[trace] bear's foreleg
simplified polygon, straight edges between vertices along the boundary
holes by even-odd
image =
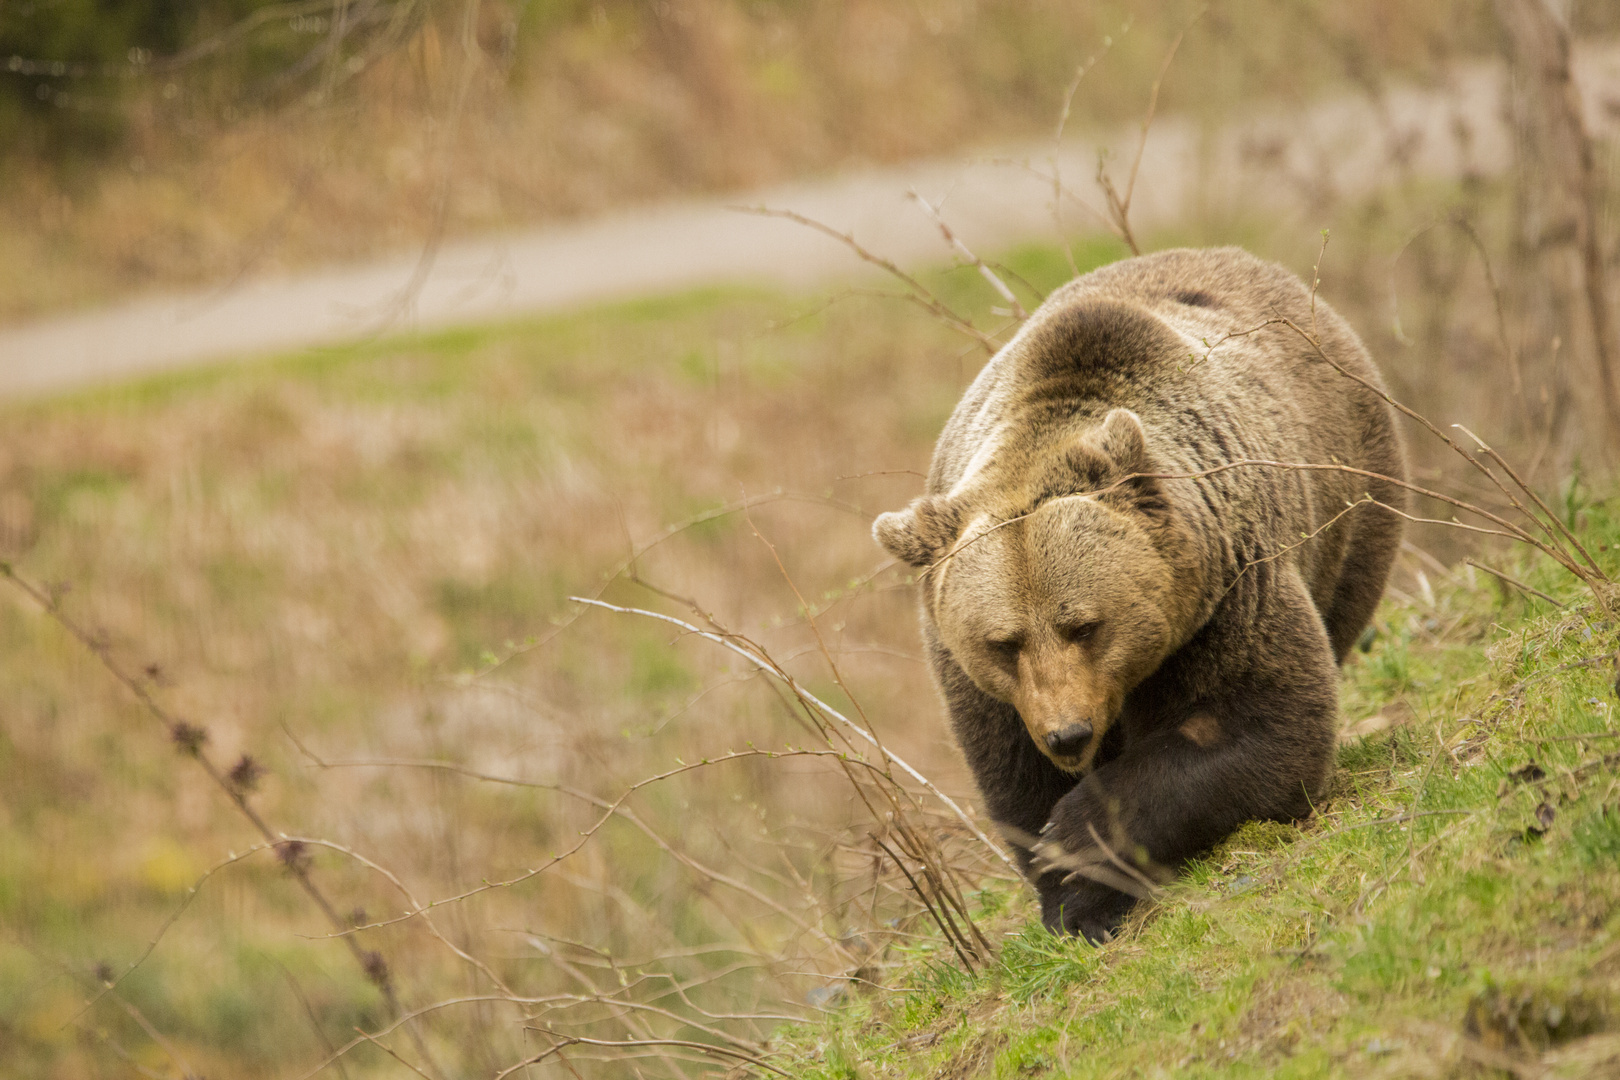
[[[1093,941],[1106,940],[1135,902],[1191,858],[1209,849],[1247,820],[1291,820],[1309,815],[1321,759],[1289,741],[1269,738],[1260,733],[1225,737],[1222,745],[1204,746],[1183,731],[1191,723],[1198,738],[1207,738],[1217,723],[1209,712],[1201,712],[1177,728],[1152,734],[1093,772],[1057,802],[1034,853],[1045,924],[1055,932],[1077,933]]]
[[[1215,698],[1196,701],[1149,730],[1130,734],[1121,755],[1092,771],[1055,804],[1034,854],[1045,924],[1054,931],[1080,934],[1093,941],[1104,940],[1119,925],[1137,897],[1250,820],[1293,820],[1309,816],[1331,765],[1337,714],[1336,671],[1330,643],[1296,578],[1241,637],[1253,646],[1245,672]]]

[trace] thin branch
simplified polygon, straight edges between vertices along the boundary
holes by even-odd
[[[1499,465],[1522,491],[1528,494],[1542,512],[1552,522],[1568,544],[1576,550],[1596,573],[1606,576],[1599,565],[1571,529],[1564,523],[1562,518],[1551,510],[1537,492],[1526,483],[1499,453],[1461,423],[1454,426],[1475,442],[1479,449]]]
[[[1244,564],[1222,594],[1223,597],[1232,590],[1247,572],[1254,566],[1274,561],[1297,549],[1315,538],[1358,507],[1370,504],[1383,505],[1372,498],[1370,494],[1365,494],[1361,497],[1348,503],[1345,508],[1312,531],[1303,535],[1299,541],[1286,545],[1272,553]]]
[[[874,842],[891,860],[907,880],[913,892],[970,974],[976,974],[977,969],[970,956],[971,948],[949,918],[948,913],[936,908],[935,902],[906,866],[900,856],[874,835]]]
[[[1077,67],[1074,75],[1065,91],[1053,134],[1051,150],[1048,159],[1053,196],[1050,206],[1056,233],[1062,239],[1064,253],[1072,274],[1079,275],[1079,270],[1064,229],[1061,209],[1063,197],[1069,194],[1062,182],[1058,154],[1076,95],[1084,78],[1097,63],[1111,48],[1114,43],[1113,36],[1104,36],[1102,50],[1089,57]],[[1107,217],[1074,196],[1069,195],[1112,230],[1114,225]],[[1128,19],[1119,31],[1122,38],[1130,29],[1131,23]],[[1022,166],[1038,176],[1039,172],[1024,162]]]
[[[1463,232],[1478,253],[1492,298],[1495,316],[1498,341],[1508,363],[1515,398],[1521,400],[1524,392],[1520,358],[1510,339],[1501,289],[1497,281],[1489,254],[1482,239],[1471,222],[1460,214],[1450,218],[1450,223]]]
[[[299,1002],[313,1030],[329,1055],[336,1054],[336,1048],[322,1026],[314,1008],[293,973],[278,959],[272,957],[272,961],[282,973],[290,988]],[[340,1059],[335,1062],[342,1080],[349,1080],[346,1064]]]
[[[869,515],[861,508],[849,502],[820,495],[779,488],[764,494],[748,496],[696,514],[666,527],[652,538],[634,549],[625,560],[604,575],[602,583],[592,596],[598,599],[622,576],[631,571],[640,559],[654,549],[683,532],[723,517],[775,502],[800,502],[826,506],[866,520]],[[546,633],[527,642],[513,646],[490,663],[458,679],[458,683],[465,685],[481,680],[513,660],[545,646],[568,628],[578,616],[578,610],[572,612]]]
[[[557,1043],[545,1051],[515,1064],[496,1074],[493,1080],[503,1080],[529,1065],[538,1064],[568,1048],[577,1045],[614,1048],[675,1047],[692,1050],[705,1055],[715,1055],[741,1061],[780,1076],[793,1080],[793,1075],[773,1065],[756,1055],[706,1043],[674,1039],[646,1039],[615,1041],[593,1039],[577,1036],[563,1036],[542,1028],[531,1029],[557,1039]]]
[[[877,748],[879,743],[870,733],[799,685],[791,676],[768,660],[739,645],[730,637],[708,632],[675,617],[643,609],[627,608],[594,599],[575,596],[572,601],[623,614],[632,614],[672,624],[734,652],[767,674],[778,678],[801,699]],[[1014,872],[1018,873],[1017,866],[1001,847],[989,838],[960,806],[918,771],[890,750],[887,756],[951,811],[976,838]]]
[[[1026,160],[1003,158],[987,158],[986,163],[994,165],[1007,166],[1023,170],[1036,179],[1051,184],[1057,197],[1069,201],[1095,219],[1096,223],[1113,235],[1122,240],[1118,226],[1106,211],[1099,210],[1062,182],[1061,176],[1057,171],[1047,172],[1041,170]],[[1069,256],[1071,266],[1078,275],[1078,266],[1074,264],[1072,251]]]
[[[938,208],[922,197],[914,188],[907,193],[936,224],[946,242],[970,265],[974,266],[980,274],[1009,305],[1014,316],[1021,320],[1028,318],[1028,313],[1012,291],[991,268],[961,241],[949,225]]]
[[[1483,571],[1493,576],[1516,589],[1544,600],[1556,607],[1564,607],[1564,604],[1547,594],[1501,571],[1479,562],[1471,558],[1465,558],[1464,563]]]
[[[1555,559],[1577,576],[1585,580],[1578,566],[1574,567],[1567,555],[1516,525],[1485,509],[1448,495],[1401,479],[1347,465],[1289,462],[1267,459],[1249,459],[1245,458],[1198,471],[1181,473],[1130,473],[1099,489],[1054,497],[1041,504],[1074,499],[1094,499],[1107,494],[1137,479],[1164,479],[1179,480],[1204,479],[1236,468],[1265,467],[1304,471],[1334,471],[1385,482],[1453,506],[1463,511],[1483,517],[1507,530],[1502,534],[1537,548]],[[998,530],[1024,520],[1040,510],[1034,510],[1002,520],[961,540],[922,572],[925,577],[973,543]],[[1472,528],[1458,521],[1458,527]]]
[[[17,574],[11,564],[0,561],[0,575],[33,600],[54,621],[99,660],[105,670],[129,690],[150,717],[162,724],[180,751],[191,757],[261,836],[266,845],[286,854],[282,861],[293,878],[335,929],[343,932],[348,925],[311,876],[306,860],[297,859],[281,833],[275,832],[247,799],[247,792],[232,781],[206,752],[207,729],[194,727],[169,712],[152,694],[145,682],[126,671],[112,656],[110,646],[101,635],[89,632],[62,610],[55,596]],[[369,981],[376,985],[392,1013],[399,1015],[405,1012],[393,987],[389,970],[380,953],[363,949],[353,937],[344,936],[344,944]],[[439,1071],[420,1032],[411,1024],[406,1030],[421,1057],[436,1075]]]
[[[992,356],[1000,347],[990,335],[980,330],[967,318],[958,314],[911,275],[902,270],[891,260],[875,254],[855,240],[852,234],[840,231],[819,221],[790,210],[780,210],[762,206],[751,207],[732,206],[733,211],[788,220],[822,233],[844,244],[862,260],[886,271],[904,283],[910,291],[908,297],[950,327],[974,339]]]
[[[91,1009],[106,995],[113,992],[123,981],[153,953],[164,936],[189,908],[204,883],[220,871],[259,852],[273,849],[275,845],[262,843],[251,846],[241,853],[231,852],[227,857],[205,871],[190,887],[178,906],[159,927],[142,952],[117,976],[109,981],[74,1014],[69,1023],[76,1021]]]
[[[1317,356],[1341,374],[1372,392],[1388,405],[1421,424],[1490,481],[1518,511],[1530,520],[1552,540],[1557,550],[1541,544],[1536,545],[1551,554],[1575,576],[1591,587],[1592,580],[1562,548],[1559,533],[1571,535],[1554,514],[1552,526],[1526,508],[1494,471],[1464,448],[1426,417],[1395,399],[1388,391],[1346,368],[1327,354],[1316,337],[1285,317],[1279,321],[1293,330],[1309,344]],[[1545,507],[1540,499],[1494,451],[1470,433],[1485,453],[1505,469],[1517,487],[1539,505]],[[1574,545],[1582,554],[1600,582],[1608,583],[1607,576],[1578,542]],[[1608,600],[1601,589],[1592,588],[1594,598],[1606,615],[1611,614]],[[1470,505],[1464,508],[1491,518],[1503,526],[1507,523]],[[1441,499],[1456,504],[1457,500]]]
[[[791,749],[784,751],[749,750],[737,751],[691,763],[685,763],[632,784],[615,799],[609,800],[566,785],[517,779],[479,772],[453,762],[430,759],[375,759],[352,761],[318,762],[327,767],[361,767],[400,766],[440,769],[491,782],[558,791],[602,809],[602,815],[581,833],[573,845],[539,865],[507,879],[484,883],[454,895],[422,903],[411,901],[411,908],[399,915],[358,928],[343,927],[335,936],[347,937],[361,929],[370,930],[401,923],[491,890],[510,887],[534,878],[578,853],[617,814],[646,832],[648,828],[624,805],[631,795],[645,787],[677,775],[719,763],[753,757],[767,758],[796,756],[829,757],[851,767],[861,767],[881,773],[875,764],[836,750]],[[792,919],[796,918],[768,899],[762,900]],[[693,862],[693,869],[713,874]],[[599,601],[578,600],[611,608]],[[612,609],[633,612],[637,609]],[[678,860],[684,857],[671,851]]]
[[[374,1036],[368,1034],[356,1026],[354,1030],[364,1039],[377,1047],[392,1058],[426,1080],[435,1080],[431,1076],[412,1063],[401,1057],[397,1052]]]
[[[1124,192],[1119,192],[1106,172],[1103,159],[1099,158],[1096,180],[1103,191],[1112,217],[1119,233],[1134,255],[1140,255],[1141,251],[1130,225],[1129,216],[1134,190],[1150,129],[1156,113],[1157,103],[1162,84],[1183,39],[1192,26],[1208,10],[1206,5],[1198,10],[1172,42],[1159,71],[1151,87],[1148,106],[1140,124],[1140,133]]]

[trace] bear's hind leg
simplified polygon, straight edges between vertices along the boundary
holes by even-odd
[[[1370,621],[1384,593],[1396,555],[1400,548],[1404,522],[1395,514],[1376,505],[1357,508],[1358,519],[1332,596],[1321,615],[1331,643],[1335,662],[1341,664]],[[1391,505],[1405,507],[1404,492],[1390,485],[1375,485],[1374,497]]]

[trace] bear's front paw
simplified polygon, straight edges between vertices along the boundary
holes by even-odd
[[[1031,866],[1037,876],[1043,923],[1051,933],[1080,936],[1095,945],[1110,940],[1134,903],[1134,898],[1095,879],[1109,873],[1107,854],[1091,845],[1074,850],[1056,839],[1050,824],[1043,832],[1043,838],[1031,848]]]
[[[1044,827],[1040,837],[1030,849],[1030,866],[1036,879],[1050,877],[1054,880],[1074,880],[1080,878],[1095,880],[1097,871],[1109,864],[1108,854],[1095,844],[1069,838],[1057,828],[1054,820]]]
[[[1133,897],[1096,882],[1086,881],[1073,881],[1041,890],[1042,922],[1052,934],[1080,936],[1093,945],[1110,941],[1135,902]]]

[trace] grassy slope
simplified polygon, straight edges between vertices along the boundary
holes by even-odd
[[[1613,1023],[1620,980],[1620,826],[1613,627],[1594,619],[1590,598],[1546,566],[1525,571],[1532,582],[1570,603],[1564,609],[1502,593],[1486,575],[1448,580],[1428,599],[1385,603],[1370,652],[1355,656],[1345,672],[1345,711],[1352,719],[1409,704],[1410,723],[1342,746],[1334,796],[1309,823],[1249,825],[1191,868],[1150,910],[1139,909],[1121,938],[1099,949],[1044,934],[1028,892],[986,894],[985,920],[1001,940],[1000,956],[981,977],[971,978],[938,944],[893,957],[881,980],[903,992],[861,994],[817,1029],[801,1031],[791,1041],[806,1077],[1418,1076],[1485,1075],[1485,1060],[1533,1075],[1536,1056],[1558,1076],[1620,1076],[1620,1037],[1593,1033]],[[1620,521],[1609,503],[1580,514],[1594,551],[1620,541]],[[1536,1046],[1493,1059],[1493,1048],[1512,1043],[1510,1015]],[[1526,783],[1524,768],[1533,760],[1545,778]],[[1471,1011],[1478,1039],[1461,1039]]]

